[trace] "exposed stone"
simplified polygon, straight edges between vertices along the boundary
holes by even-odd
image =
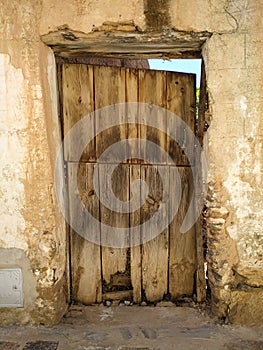
[[[212,218],[217,219],[218,219],[222,220],[227,218],[229,214],[229,211],[224,207],[214,208],[210,207],[207,212],[208,221],[212,221]],[[225,220],[223,223],[224,224]]]
[[[262,326],[263,320],[263,288],[251,288],[246,291],[231,291],[231,299],[228,308],[228,315],[230,322],[237,324],[247,325],[254,326]]]
[[[235,269],[239,275],[243,276],[246,280],[246,284],[253,287],[263,287],[263,269],[261,266],[257,266],[253,267],[238,265]]]

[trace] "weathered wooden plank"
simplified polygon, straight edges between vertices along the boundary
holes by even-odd
[[[139,83],[138,74],[138,70],[132,69],[126,69],[126,102],[136,102],[131,105],[127,105],[126,110],[126,121],[128,124],[126,129],[127,135],[126,133],[126,138],[128,143],[127,148],[127,155],[132,154],[134,158],[127,161],[134,164],[139,162],[138,156],[139,154],[139,141],[137,145],[133,143],[129,142],[129,139],[139,139],[140,135],[139,134],[139,127],[138,122],[139,124],[138,111],[139,113],[138,106],[138,97],[139,89],[138,91]],[[137,125],[133,123],[137,123]]]
[[[71,274],[71,270],[70,266],[71,262],[70,239],[71,239],[70,228],[69,222],[65,222],[66,232],[66,245],[64,249],[65,249],[66,253],[66,272],[65,270],[67,284],[66,289],[67,287],[66,295],[68,305],[71,301],[71,279],[72,281]],[[61,127],[61,131],[63,134],[64,126],[63,103],[62,90],[63,83],[62,78],[62,65],[61,63],[57,63],[57,78],[58,100],[58,119]],[[64,203],[65,209],[64,207],[65,212],[69,214],[68,200],[67,202],[67,199]]]
[[[133,295],[133,291],[131,290],[125,290],[123,291],[116,291],[103,293],[103,300],[120,300],[131,299]]]
[[[194,291],[194,278],[196,270],[196,252],[195,229],[194,225],[187,233],[180,233],[180,228],[188,208],[192,194],[193,186],[193,181],[191,172],[191,168],[183,167],[177,168],[182,180],[178,180],[175,175],[176,168],[172,166],[170,168],[170,193],[176,193],[176,189],[178,188],[178,181],[181,181],[182,193],[181,199],[176,197],[176,200],[180,200],[180,205],[177,213],[172,220],[169,228],[170,232],[169,266],[169,291],[172,297],[175,298],[185,295],[192,296]],[[170,208],[170,215],[173,211],[173,205]]]
[[[64,64],[62,67],[62,95],[63,101],[64,125],[64,129],[63,131],[65,137],[73,126],[80,120],[89,114],[94,111],[93,76],[93,66],[80,65]],[[80,160],[75,158],[73,150],[78,148],[82,140],[85,140],[86,135],[84,129],[80,129],[77,139],[71,140],[65,146],[65,161],[77,161]],[[91,141],[84,151],[81,158],[82,161],[91,161],[95,159],[95,140],[91,140]],[[90,129],[95,132],[94,117],[91,117],[90,124]]]
[[[120,68],[104,67],[94,67],[94,75],[96,116],[96,132],[102,130],[107,123],[113,121],[115,125],[113,128],[106,130],[96,137],[96,150],[97,158],[110,146],[126,138],[126,128],[119,125],[125,123],[126,118],[125,113],[125,105],[123,108],[115,107],[111,107],[111,113],[102,113],[98,109],[114,104],[125,102],[125,70]],[[108,164],[101,164],[99,168],[100,178],[100,194],[107,196],[113,191],[118,197],[121,200],[127,201],[129,196],[129,188],[127,167],[119,166],[114,174],[114,179],[109,179],[109,170],[111,166]],[[127,255],[127,248],[113,248],[102,246],[102,271],[104,283],[109,284],[113,274],[126,271]],[[101,203],[101,221],[110,228],[103,230],[102,234],[108,237],[110,246],[110,235],[116,226],[118,228],[122,227],[129,228],[129,218],[128,214],[121,214],[110,210]],[[104,162],[116,162],[119,156],[113,152],[109,152],[106,158],[104,158]],[[118,210],[122,211],[122,204],[120,203]],[[124,246],[120,241],[120,247]],[[114,244],[119,244],[115,240]],[[128,240],[129,236],[124,239]],[[122,150],[124,147],[118,148]],[[102,186],[105,182],[105,187]]]
[[[160,107],[166,108],[166,72],[157,71],[151,70],[139,70],[139,102],[147,103],[151,105],[156,105]],[[151,120],[156,117],[156,108],[152,108],[154,109],[149,109],[148,113],[140,113],[140,122],[142,123],[140,127],[140,139],[146,139],[154,143],[164,150],[166,149],[167,142],[167,138],[166,131],[167,125],[166,114],[160,114],[158,122],[158,129],[151,127],[148,125]],[[151,155],[152,159],[152,163],[159,164],[166,163],[166,154],[161,152],[156,148],[154,151],[148,142],[145,150],[143,159],[147,160],[147,155]]]
[[[130,240],[131,246],[130,250],[131,254],[131,280],[133,288],[133,302],[137,303],[141,302],[142,298],[141,293],[141,287],[142,289],[141,281],[142,277],[141,270],[141,246],[140,217],[140,206],[141,204],[140,193],[138,194],[138,190],[140,192],[140,188],[137,189],[137,193],[133,193],[136,189],[133,186],[133,182],[140,179],[140,165],[130,165],[130,201],[134,198],[136,194],[139,196],[139,209],[132,211],[130,211]]]
[[[131,281],[133,289],[133,301],[137,303],[141,302],[141,257],[140,234],[140,208],[134,211],[133,210],[130,205],[130,212],[130,267]],[[126,102],[134,102],[137,103],[126,109],[126,120],[128,124],[127,129],[127,140],[132,139],[139,139],[140,135],[139,132],[138,103],[139,83],[138,70],[130,69],[126,69]],[[130,200],[134,200],[136,194],[138,195],[138,203],[140,207],[140,188],[135,189],[133,186],[133,182],[140,179],[140,166],[135,164],[140,162],[139,155],[139,149],[140,145],[138,141],[137,146],[132,143],[128,143],[127,154],[131,154],[133,158],[128,160],[130,164],[129,176]],[[134,124],[135,121],[138,125]],[[137,193],[133,192],[137,190]]]
[[[119,275],[114,275],[112,279],[112,286],[115,287],[126,287],[126,288],[131,286],[131,279],[129,275],[123,274],[117,274]]]
[[[161,218],[162,222],[158,221],[155,226],[158,226],[164,222],[166,227],[159,235],[142,245],[142,286],[147,300],[152,302],[162,300],[164,295],[168,292],[168,227],[168,207],[164,210],[164,214]],[[141,179],[145,181],[148,185],[149,190],[147,198],[141,209],[141,222],[146,222],[147,220],[151,220],[152,216],[161,208],[161,204],[165,206],[168,194],[165,190],[165,185],[169,184],[169,168],[162,165],[163,178],[164,184],[158,172],[162,166],[152,167],[143,165],[141,167]],[[149,232],[149,226],[145,226],[142,230],[142,242],[145,242]]]
[[[188,153],[193,157],[194,147],[193,138],[189,138],[188,136],[193,136],[195,131],[195,75],[171,72],[167,72],[167,110],[173,113],[177,117],[181,118],[184,123],[180,123],[172,118],[168,118],[167,123],[167,130],[170,135],[171,132],[174,136],[174,138],[168,137],[167,142],[167,148],[169,155],[172,159],[174,164],[179,165],[189,165],[188,159],[184,152],[186,148],[191,151]],[[188,135],[185,124],[189,127],[192,132],[192,135]]]
[[[117,240],[112,241],[112,235],[114,231],[114,228],[129,228],[129,213],[124,213],[124,208],[129,198],[129,170],[128,165],[120,164],[119,166],[108,164],[99,164],[99,177],[100,199],[100,217],[101,223],[105,225],[103,229],[101,226],[102,244],[102,272],[104,283],[109,284],[111,281],[111,276],[119,272],[125,272],[127,268],[127,248],[123,248],[121,247],[129,245],[129,233],[126,235],[121,237],[119,241]],[[116,208],[110,209],[109,207],[113,202],[116,206]],[[111,170],[113,166],[115,169],[112,176],[111,174]],[[110,202],[107,206],[102,203],[106,201]],[[120,248],[112,248],[109,246],[115,246],[119,245]],[[110,195],[118,197],[116,199],[111,199]],[[106,242],[108,246],[104,246]]]
[[[104,130],[103,132],[97,135],[96,140],[96,156],[97,160],[105,150],[112,145],[126,138],[126,127],[120,125],[125,123],[126,119],[125,110],[125,104],[121,107],[116,105],[125,102],[125,69],[114,67],[94,66],[94,78],[95,100],[95,105],[96,111],[95,115],[96,125],[96,133],[102,130]],[[112,151],[108,153],[103,162],[113,162],[119,159],[116,153]],[[104,131],[105,125],[109,123],[113,123],[115,126]],[[100,108],[112,106],[108,112],[101,111]],[[123,147],[118,150],[126,150]],[[125,156],[125,151],[123,151],[123,152]]]
[[[199,58],[202,46],[211,35],[211,33],[202,31],[202,32],[191,31],[187,32],[173,29],[169,31],[169,35],[165,35],[165,43],[164,40],[164,35],[162,31],[137,31],[135,25],[131,25],[135,28],[127,36],[127,27],[125,23],[122,30],[116,30],[115,23],[113,26],[103,25],[93,32],[92,35],[74,30],[71,28],[66,28],[62,27],[41,36],[41,40],[47,45],[52,47],[55,53],[59,56],[65,57],[96,56],[100,53],[103,57],[118,58],[133,58],[138,55],[142,58],[154,57],[159,58],[166,56],[181,58],[183,53],[184,58]],[[78,39],[73,41],[68,38]]]
[[[89,304],[101,301],[102,290],[101,275],[100,246],[92,242],[91,240],[97,241],[99,235],[98,232],[89,231],[88,235],[85,239],[77,233],[71,228],[71,264],[72,278],[73,294],[72,296],[75,301],[79,301],[85,304]],[[94,193],[93,180],[94,164],[80,164],[79,166],[77,178],[75,176],[75,171],[78,166],[76,163],[68,163],[69,202],[71,225],[74,218],[77,218],[80,224],[79,228],[85,230],[87,219],[84,215],[84,206],[95,217],[98,219],[99,215],[99,203],[96,194]],[[77,181],[81,199],[83,204],[83,208],[79,208],[76,204],[78,194],[74,190],[74,184]]]

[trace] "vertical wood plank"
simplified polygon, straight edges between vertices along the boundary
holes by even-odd
[[[74,300],[79,301],[85,304],[89,304],[101,301],[102,290],[101,275],[100,246],[82,237],[71,228],[71,265],[72,275],[73,297]],[[70,218],[71,224],[74,217],[78,219],[83,229],[86,227],[86,219],[84,215],[84,207],[95,217],[98,219],[99,215],[99,204],[97,196],[94,192],[93,182],[94,164],[79,164],[77,179],[75,177],[75,170],[78,164],[74,163],[68,163],[69,196]],[[76,199],[79,194],[74,192],[74,184],[77,180],[80,196],[83,204],[82,211],[76,204]],[[94,235],[94,242],[98,236],[98,232],[89,232],[88,237],[92,239],[92,235]]]
[[[131,250],[131,281],[133,289],[133,302],[138,303],[142,301],[141,289],[142,288],[141,281],[142,277],[141,272],[141,246],[140,241],[141,243],[140,220],[141,220],[140,215],[140,208],[135,211],[130,211],[130,228],[134,230],[134,234],[130,234]],[[130,199],[131,201],[134,195],[132,191],[132,185],[134,181],[140,179],[140,165],[130,165]],[[140,202],[141,205],[141,199]]]
[[[77,122],[89,114],[94,111],[93,76],[93,66],[68,64],[64,64],[62,68],[63,94],[64,131],[64,137]],[[75,159],[73,150],[79,147],[80,141],[85,139],[85,130],[81,130],[77,140],[71,140],[71,143],[65,145],[65,161],[77,161],[80,159]],[[92,140],[83,152],[81,160],[84,161],[95,161],[95,140]],[[90,127],[93,133],[95,132],[94,116],[90,121]]]
[[[184,150],[187,146],[187,149],[192,151],[190,153],[193,157],[194,147],[193,139],[189,139],[185,125],[186,124],[190,129],[194,136],[195,128],[195,75],[171,72],[167,72],[167,109],[172,112],[176,116],[181,118],[184,123],[175,122],[172,118],[167,120],[167,129],[168,133],[172,132],[176,135],[174,139],[168,137],[167,144],[167,149],[170,157],[176,165],[189,165],[188,157],[184,154]],[[177,144],[178,140],[182,148]]]
[[[105,130],[96,137],[96,155],[97,159],[107,148],[115,143],[125,139],[126,137],[126,127],[120,125],[125,123],[126,119],[125,110],[125,104],[121,107],[115,105],[121,103],[125,103],[125,69],[116,67],[94,66],[94,78],[95,100],[95,106],[96,110],[95,114],[96,124],[96,131],[97,133],[105,127],[105,122],[112,122],[116,125],[112,128]],[[104,161],[111,162],[118,160],[117,156],[114,152],[110,152],[107,156]],[[101,108],[111,106],[111,113],[99,111]]]
[[[119,125],[125,123],[126,118],[125,113],[125,105],[122,109],[114,107],[111,109],[112,113],[103,113],[103,119],[101,116],[100,108],[106,107],[111,105],[125,102],[125,69],[113,67],[94,66],[94,73],[95,98],[96,118],[96,132],[104,128],[105,118],[108,118],[107,121],[114,121],[115,127],[104,131],[96,137],[96,152],[97,158],[109,147],[115,143],[125,139],[126,133],[126,128]],[[127,248],[111,248],[102,246],[102,269],[103,279],[106,284],[110,283],[110,276],[118,272],[125,272],[127,259]],[[123,215],[114,213],[108,210],[105,206],[101,205],[101,221],[108,225],[119,227],[123,225],[128,228],[128,215]],[[115,194],[127,198],[128,194],[128,179],[123,168],[119,167],[119,171],[115,175],[115,186],[122,186],[126,182],[127,186],[116,188]],[[107,181],[109,164],[99,164],[100,182]],[[104,160],[108,162],[116,162],[118,158],[114,152],[110,152]],[[107,192],[113,190],[109,187],[102,193],[107,195]],[[124,149],[124,154],[127,152]],[[121,177],[121,172],[124,177]],[[110,234],[110,231],[105,234]]]
[[[67,291],[66,295],[68,305],[71,301],[71,291],[72,285],[71,280],[72,282],[71,273],[71,238],[70,227],[69,222],[65,222],[66,232],[66,244],[65,248],[66,254],[66,271]],[[57,68],[57,78],[58,100],[58,118],[61,129],[61,134],[63,140],[64,126],[63,102],[63,90],[62,69],[63,65],[59,63],[58,62],[56,66]],[[65,209],[64,207],[65,213],[66,211],[69,216],[68,196],[69,197],[67,192],[67,198],[65,202],[64,201]],[[68,188],[68,176],[65,180],[67,188]]]
[[[143,102],[152,105],[156,105],[161,107],[166,108],[166,72],[163,72],[151,70],[139,70],[139,102]],[[140,112],[140,122],[142,123],[140,126],[140,139],[146,139],[154,143],[164,150],[166,149],[167,142],[167,138],[166,131],[167,125],[166,115],[159,115],[158,124],[160,129],[153,128],[148,125],[152,118],[156,117],[156,109],[152,108],[154,109],[149,111],[146,115]],[[153,151],[153,150],[149,144],[147,144],[144,154],[144,159],[147,159],[147,155],[150,153],[154,164],[164,163],[165,164],[167,160],[166,155],[162,153],[157,150]],[[144,122],[147,125],[143,125]],[[160,131],[164,130],[165,132]]]
[[[131,282],[133,289],[133,301],[137,303],[141,302],[141,257],[140,234],[140,209],[134,211],[130,211],[130,230],[135,234],[130,235],[131,248],[130,246],[130,264]],[[139,89],[138,91],[139,83],[138,70],[132,69],[126,69],[126,102],[135,102],[136,104],[131,107],[126,109],[127,133],[126,137],[129,143],[129,139],[139,139],[139,129],[138,106],[138,97]],[[130,201],[135,195],[132,191],[133,181],[140,179],[140,165],[135,165],[140,162],[139,157],[139,149],[140,145],[138,141],[137,145],[130,143],[128,145],[127,154],[133,154],[133,159],[128,160],[130,169],[129,175],[130,179],[129,185],[130,189]],[[131,124],[131,121],[138,123],[136,124]],[[139,197],[140,199],[140,192]]]
[[[138,112],[139,114],[138,105],[138,95],[139,91],[138,89],[139,85],[138,70],[132,69],[126,69],[126,102],[136,102],[131,106],[127,106],[126,111],[126,121],[128,124],[126,129],[127,135],[126,133],[126,138],[128,142],[127,154],[133,154],[137,155],[131,160],[126,160],[130,163],[139,163],[138,154],[139,156],[139,148],[140,146],[138,141],[137,147],[133,144],[129,143],[129,139],[139,139],[140,136],[139,131],[139,121]],[[136,122],[137,124],[131,123]]]
[[[169,228],[170,230],[170,242],[169,275],[169,287],[172,298],[177,298],[183,295],[191,296],[194,291],[194,280],[196,269],[196,253],[195,230],[194,225],[187,233],[180,233],[180,228],[188,208],[192,194],[193,184],[191,173],[191,168],[181,167],[178,170],[181,178],[182,194],[178,211],[171,223]],[[174,175],[175,167],[170,166],[170,193],[176,192],[178,184]],[[172,211],[172,206],[170,209],[170,214]]]
[[[105,235],[109,244],[110,244],[112,231],[116,228],[129,228],[129,213],[123,213],[123,208],[129,197],[129,169],[127,165],[121,164],[117,167],[114,163],[115,170],[112,177],[109,176],[112,165],[108,164],[99,164],[100,201],[100,219],[103,224],[107,225],[108,228],[102,231],[102,235]],[[107,285],[111,280],[111,275],[120,272],[125,273],[127,270],[127,248],[114,248],[102,246],[102,271],[103,279]],[[108,197],[112,191],[120,201],[119,206],[115,211],[110,210],[107,206],[103,205],[101,198],[103,196]],[[126,245],[129,245],[129,234],[125,237]],[[120,247],[122,246],[121,241],[119,241]],[[118,242],[114,241],[115,246]]]
[[[165,230],[156,237],[142,245],[142,286],[147,300],[151,302],[162,300],[164,295],[168,292],[168,227]],[[145,181],[148,185],[149,191],[146,201],[142,206],[141,211],[141,222],[145,222],[150,219],[152,215],[158,211],[161,204],[165,204],[165,201],[168,194],[164,193],[162,181],[158,173],[159,167],[153,167],[142,165],[141,168],[141,179]],[[163,165],[164,182],[169,183],[169,168]],[[142,230],[142,241],[144,242],[149,228],[146,225]],[[168,209],[162,219],[164,220],[167,227],[168,221]]]

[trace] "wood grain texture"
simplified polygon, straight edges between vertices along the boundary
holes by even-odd
[[[130,234],[131,250],[131,281],[133,288],[133,300],[137,303],[141,302],[142,298],[141,291],[142,286],[141,284],[142,274],[141,267],[142,269],[141,262],[141,241],[140,222],[141,224],[140,208],[135,211],[130,211],[130,228],[134,229],[134,234]],[[140,179],[140,165],[130,165],[130,199],[132,199],[134,194],[132,190],[133,189],[132,185],[134,181]],[[141,206],[141,199],[140,204]]]
[[[164,295],[168,292],[168,227],[166,229],[151,240],[142,245],[142,286],[147,300],[153,302],[162,300]],[[149,189],[148,196],[145,203],[141,206],[141,222],[144,222],[151,219],[151,218],[159,209],[162,204],[165,204],[165,195],[163,192],[163,184],[158,172],[159,167],[143,166],[141,168],[141,179],[147,183]],[[142,230],[141,234],[142,236],[142,242],[145,242],[148,236],[149,227],[145,226]],[[169,167],[163,167],[164,181],[169,182]],[[168,213],[166,210],[165,213],[161,220],[165,222],[165,226],[167,227],[168,221]],[[156,225],[161,224],[158,221]]]
[[[68,133],[77,122],[94,111],[94,101],[93,78],[93,66],[64,64],[62,67],[62,90],[64,121],[64,128],[63,132],[65,137]],[[66,144],[64,150],[65,154],[64,156],[66,161],[80,161],[76,159],[74,150],[79,149],[80,141],[85,139],[86,135],[84,129],[80,128],[77,138]],[[84,161],[95,161],[95,140],[91,140],[91,141],[84,150],[81,160]],[[94,116],[92,115],[90,119],[89,127],[93,133],[95,131],[95,125]]]
[[[96,133],[104,129],[106,123],[113,122],[115,126],[104,131],[96,136],[96,158],[98,159],[105,150],[112,145],[122,140],[126,140],[126,126],[120,126],[126,123],[125,104],[121,107],[116,105],[125,102],[125,69],[100,66],[94,66],[94,80],[95,102],[95,106],[96,110],[95,114],[96,124]],[[113,152],[109,152],[104,161],[113,162],[118,160],[118,156]],[[111,112],[100,110],[102,108],[112,106],[110,109]]]
[[[161,72],[150,70],[139,70],[139,102],[147,103],[153,106],[154,105],[161,107],[166,108],[166,72]],[[167,127],[166,114],[160,114],[158,122],[158,129],[149,126],[149,122],[150,122],[152,118],[156,117],[156,108],[149,109],[147,114],[140,113],[140,140],[146,139],[154,143],[164,150],[166,149],[167,140],[166,129]],[[147,159],[147,155],[150,153],[154,164],[165,164],[167,160],[166,159],[166,155],[158,151],[157,148],[154,152],[150,147],[149,143],[146,147],[144,154],[143,159]],[[164,132],[160,131],[164,129]]]
[[[131,154],[135,154],[135,155],[139,154],[139,141],[137,146],[129,142],[130,139],[139,139],[140,134],[139,125],[138,127],[139,119],[139,108],[138,103],[139,83],[138,70],[130,69],[126,69],[125,84],[126,84],[125,88],[126,92],[126,102],[136,102],[131,107],[129,106],[126,107],[126,120],[127,124],[126,133],[126,138],[128,142],[127,147],[127,155]],[[139,159],[137,157],[126,161],[134,164],[139,163]]]
[[[116,291],[103,293],[103,300],[123,300],[132,299],[133,295],[133,291],[131,290],[125,290],[123,291]]]
[[[101,261],[100,246],[91,241],[97,241],[100,233],[89,229],[88,235],[85,239],[71,228],[70,232],[71,238],[71,263],[73,294],[72,296],[75,301],[79,301],[85,304],[89,304],[101,301],[102,286],[101,279]],[[86,229],[87,225],[87,219],[84,212],[84,207],[98,219],[99,217],[99,202],[94,190],[92,179],[93,179],[94,165],[92,164],[84,164],[68,163],[68,170],[69,196],[70,217],[71,225],[74,218],[76,218],[80,224],[80,228],[83,233]],[[83,207],[79,208],[76,204],[78,194],[75,190],[74,185],[77,181]],[[79,167],[76,180],[75,173],[75,169]]]
[[[172,298],[177,298],[183,295],[191,296],[194,291],[194,284],[196,268],[196,252],[195,229],[195,225],[187,233],[181,233],[180,228],[188,208],[192,194],[193,186],[193,182],[191,174],[191,168],[178,168],[178,170],[181,178],[182,194],[178,211],[172,220],[169,228],[170,232],[170,242],[169,265],[169,290]],[[178,185],[177,179],[174,175],[175,168],[170,166],[170,193],[175,192]],[[172,207],[170,207],[170,214],[172,211]]]
[[[167,125],[167,130],[170,135],[171,132],[174,136],[174,138],[168,137],[167,144],[167,150],[169,155],[173,161],[171,164],[181,165],[179,166],[189,165],[189,160],[183,150],[187,147],[189,153],[193,158],[194,146],[193,138],[187,136],[193,136],[195,131],[195,79],[193,75],[171,72],[167,72],[167,110],[171,112],[170,116],[175,116],[183,121],[183,123],[177,122],[175,123],[173,118],[168,118]],[[189,126],[190,135],[188,135],[185,125]]]
[[[112,210],[107,206],[102,204],[102,200],[100,206],[100,221],[106,226],[102,228],[101,234],[104,235],[107,246],[103,244],[101,249],[102,253],[102,271],[103,279],[107,284],[111,282],[111,275],[121,272],[123,273],[126,271],[127,255],[127,248],[121,248],[125,245],[126,247],[129,246],[129,234],[122,236],[118,243],[115,238],[112,242],[112,233],[115,228],[129,228],[129,214],[123,213],[123,208],[129,197],[129,170],[128,165],[122,164],[118,166],[115,165],[115,170],[112,177],[110,173],[111,164],[99,164],[99,172],[100,200],[102,199],[102,195],[108,197],[111,192],[119,199],[119,206],[117,206],[116,210]],[[115,246],[119,244],[120,248],[110,248],[110,246]]]

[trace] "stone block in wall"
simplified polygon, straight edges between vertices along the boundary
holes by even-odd
[[[246,280],[246,284],[253,287],[263,287],[263,266],[244,266],[240,264],[235,269],[236,272]]]
[[[230,303],[228,307],[228,317],[230,322],[234,324],[238,324],[250,326],[262,326],[263,320],[263,288],[251,288],[246,291],[241,291],[235,290],[230,292],[231,299]]]

